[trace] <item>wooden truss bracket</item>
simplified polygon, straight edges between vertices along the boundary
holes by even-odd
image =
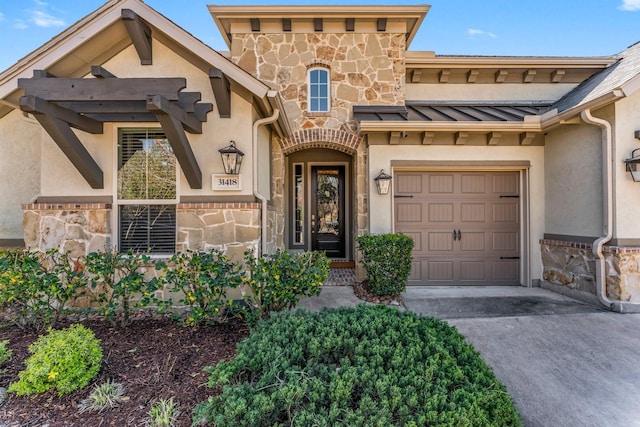
[[[231,96],[230,83],[229,81],[221,70],[213,67],[209,71],[209,78],[216,101],[220,118],[231,118]]]
[[[127,9],[122,9],[121,16],[123,22],[138,54],[142,65],[152,65],[152,33],[150,28],[145,21],[136,14],[133,10]]]

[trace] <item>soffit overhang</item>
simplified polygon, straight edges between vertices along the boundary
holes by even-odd
[[[431,6],[423,4],[410,6],[399,5],[389,6],[361,5],[310,5],[298,6],[294,5],[264,6],[234,6],[208,5],[209,10],[228,47],[231,48],[232,33],[258,32],[262,33],[267,32],[279,33],[288,32],[310,32],[308,28],[313,28],[318,19],[322,20],[325,27],[332,32],[404,32],[408,47],[415,36]]]
[[[406,52],[407,82],[412,83],[565,83],[579,83],[602,71],[616,62],[617,58],[613,56],[599,57],[560,57],[472,56],[437,55],[433,52],[423,51]]]

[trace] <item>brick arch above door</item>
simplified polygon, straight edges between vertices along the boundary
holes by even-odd
[[[357,151],[362,139],[359,135],[348,132],[333,129],[313,128],[298,131],[289,138],[279,138],[278,141],[284,155],[298,151],[313,148],[326,148],[342,152],[351,155],[356,155]]]

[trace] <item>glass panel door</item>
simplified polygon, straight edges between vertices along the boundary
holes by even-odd
[[[345,245],[344,232],[345,228],[344,207],[344,180],[345,170],[344,166],[312,166],[312,203],[311,216],[312,250],[324,251],[330,258],[343,258],[345,254]]]

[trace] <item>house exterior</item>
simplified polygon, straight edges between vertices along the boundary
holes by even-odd
[[[358,257],[354,237],[364,233],[403,232],[415,242],[410,285],[496,285],[541,286],[623,311],[636,311],[640,300],[640,231],[638,190],[624,162],[640,146],[640,44],[608,57],[513,57],[445,56],[409,49],[431,6],[208,6],[214,22],[228,44],[229,52],[216,52],[139,0],[112,0],[0,74],[0,246],[22,245],[37,250],[56,248],[78,255],[107,248],[142,250],[161,255],[177,251],[219,248],[238,260],[246,249],[268,254],[281,247],[293,251],[322,250],[338,264],[353,265]],[[219,150],[234,145],[244,154],[239,172],[226,175]],[[375,186],[382,170],[391,178],[391,191],[381,195]]]

